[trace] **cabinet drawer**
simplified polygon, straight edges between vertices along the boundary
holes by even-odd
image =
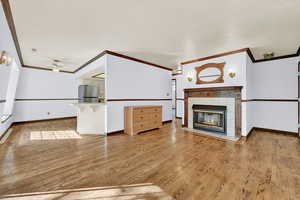
[[[163,125],[162,124],[161,120],[153,120],[152,122],[151,120],[150,127],[153,128],[159,128]]]
[[[155,107],[157,108],[153,108],[152,111],[152,112],[156,112],[154,113],[158,112],[162,112],[162,108],[160,107]]]
[[[152,113],[148,115],[150,120],[158,120],[156,119],[161,120],[162,116],[162,113],[158,112],[156,113]]]
[[[144,114],[136,114],[138,115],[134,115],[133,118],[133,122],[136,123],[147,121],[149,118],[149,116]]]
[[[133,112],[134,115],[146,114],[157,113],[162,112],[162,109],[160,108],[136,108],[138,109],[134,109]]]
[[[133,131],[136,132],[146,130],[148,127],[149,126],[145,123],[136,123],[135,125],[134,123]]]
[[[145,122],[149,122],[155,120],[161,121],[162,118],[161,113],[151,113],[147,114],[142,114],[134,115],[133,117],[133,121],[134,123]]]
[[[142,108],[138,108],[133,110],[133,115],[141,115],[146,114],[146,110]]]

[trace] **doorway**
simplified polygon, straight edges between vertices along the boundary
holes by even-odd
[[[177,108],[176,101],[177,96],[176,92],[177,84],[176,79],[172,79],[172,115],[173,119],[176,119]]]

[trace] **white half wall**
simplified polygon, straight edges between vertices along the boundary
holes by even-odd
[[[124,106],[145,105],[163,105],[163,121],[172,120],[172,104],[171,95],[172,89],[171,85],[172,81],[172,71],[170,71],[145,64],[111,55],[107,55],[106,84],[106,97],[108,101],[107,104],[107,111],[108,133],[125,129],[124,128]],[[115,99],[123,99],[123,101],[109,101]],[[159,99],[171,99],[169,100],[157,101]],[[154,99],[152,100],[144,101],[146,99]],[[130,99],[135,99],[135,101],[130,101]],[[136,99],[144,99],[140,101]]]
[[[296,102],[268,102],[262,101],[264,102],[253,102],[254,104],[254,109],[255,111],[253,121],[255,127],[271,129],[283,131],[295,132],[296,134],[298,131],[298,126],[297,128],[298,120],[298,103]]]
[[[76,115],[76,109],[70,105],[68,105],[72,103],[76,103],[79,101],[53,100],[37,101],[31,100],[33,101],[17,101],[15,104],[16,115],[15,118],[15,122],[19,122],[30,121],[38,120],[53,119],[58,118],[75,117]]]

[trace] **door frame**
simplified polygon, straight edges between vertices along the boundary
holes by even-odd
[[[299,128],[300,120],[300,100],[299,102],[300,96],[300,60],[298,63],[298,100],[297,98],[298,102],[298,125],[297,123],[298,129],[298,134],[300,138],[300,126]]]
[[[177,117],[177,79],[176,78],[172,78],[172,81],[176,82],[175,83],[175,120]],[[172,106],[172,110],[173,112],[173,108]]]

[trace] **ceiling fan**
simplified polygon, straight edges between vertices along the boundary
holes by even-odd
[[[63,57],[60,58],[47,56],[44,55],[39,53],[39,52],[36,48],[32,48],[32,52],[35,54],[38,54],[43,57],[49,60],[50,61],[48,62],[52,64],[49,64],[52,70],[52,71],[57,72],[61,71],[65,66],[76,65],[76,63],[72,62],[67,59]]]
[[[76,64],[72,62],[67,60],[64,58],[59,59],[55,58],[48,57],[46,58],[50,59],[51,63],[52,71],[57,72],[61,71],[65,66],[66,65],[72,65]]]
[[[57,72],[58,72],[64,67],[59,64],[60,63],[53,62],[52,65],[52,71]]]

